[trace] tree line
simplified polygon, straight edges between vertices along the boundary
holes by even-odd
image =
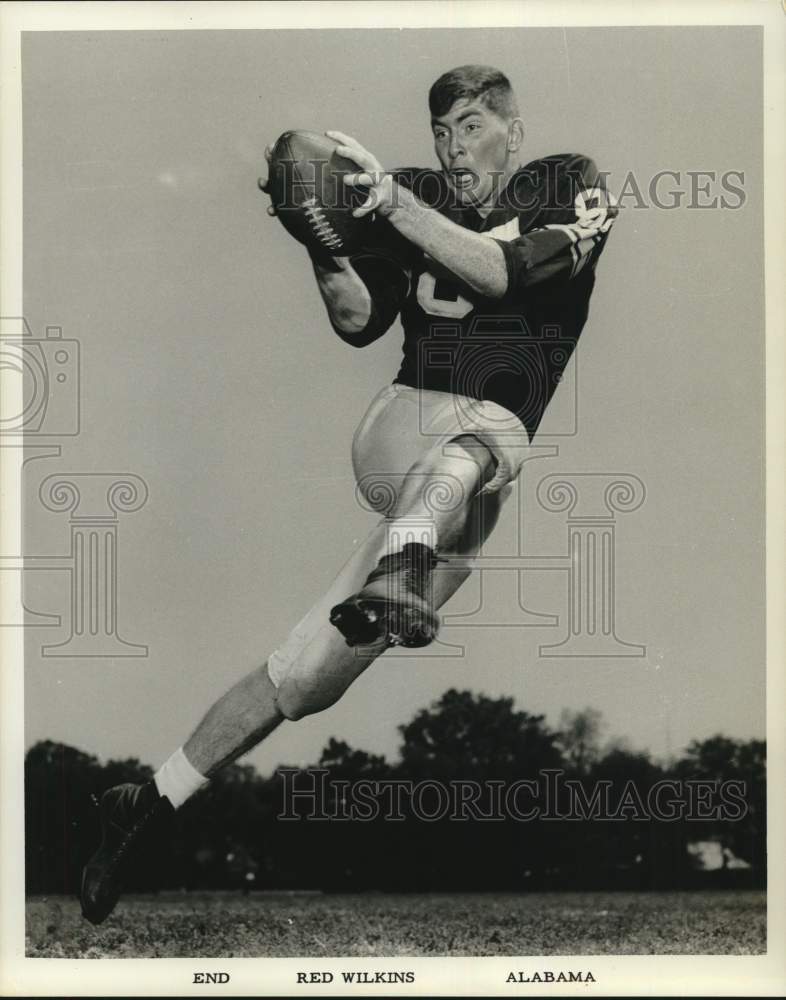
[[[175,814],[168,842],[152,846],[131,874],[129,889],[288,889],[414,891],[554,889],[660,889],[708,886],[764,886],[766,874],[765,742],[739,741],[720,735],[690,744],[680,758],[662,764],[618,741],[602,743],[603,720],[597,711],[565,712],[554,730],[542,716],[515,709],[512,698],[494,698],[452,689],[401,727],[399,758],[393,762],[332,738],[310,770],[283,765],[266,778],[248,764],[232,764]],[[150,780],[153,770],[136,759],[101,761],[62,742],[42,741],[30,748],[25,759],[26,884],[29,894],[77,893],[81,868],[100,838],[96,799],[112,784]]]

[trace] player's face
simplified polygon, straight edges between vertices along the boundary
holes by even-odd
[[[461,99],[455,102],[446,116],[431,119],[436,152],[446,176],[460,203],[468,205],[490,203],[496,198],[509,174],[511,151],[509,147],[510,125],[478,100]]]

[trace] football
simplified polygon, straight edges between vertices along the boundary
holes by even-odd
[[[272,150],[268,186],[268,192],[279,219],[290,234],[301,243],[333,256],[347,256],[362,249],[373,225],[372,213],[359,219],[352,216],[352,210],[364,202],[368,193],[363,189],[349,187],[342,181],[345,175],[360,170],[355,163],[336,154],[338,143],[324,134],[300,130],[283,132]]]

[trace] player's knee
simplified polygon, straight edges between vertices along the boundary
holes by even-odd
[[[442,510],[462,509],[470,500],[480,485],[493,474],[495,463],[490,451],[473,436],[463,435],[450,441],[462,447],[453,451],[446,450],[443,445],[433,448],[420,458],[409,470],[409,474],[416,482],[421,481],[430,501],[439,505]]]
[[[497,466],[497,459],[491,449],[477,437],[471,434],[464,434],[457,437],[451,442],[461,446],[465,452],[471,459],[471,463],[466,462],[466,456],[463,464],[465,468],[469,463],[474,465],[477,478],[484,482],[494,474]]]
[[[492,473],[496,464],[495,458],[489,448],[472,434],[461,434],[451,439],[448,444],[459,446],[449,451],[443,444],[431,450],[421,459],[423,470],[438,475],[448,475],[468,485]]]
[[[285,679],[278,687],[276,698],[277,705],[284,717],[290,721],[297,721],[309,714],[306,702],[292,684],[288,684]]]
[[[276,700],[279,709],[286,718],[291,721],[297,721],[307,716],[316,714],[332,706],[338,699],[342,692],[336,692],[314,685],[304,685],[298,682],[295,678],[285,677],[279,685]]]

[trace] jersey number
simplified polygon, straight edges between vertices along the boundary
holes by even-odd
[[[474,306],[470,301],[460,295],[453,299],[441,298],[436,292],[436,278],[429,272],[424,270],[419,279],[417,289],[417,300],[422,309],[429,315],[459,319],[464,317],[473,310]]]

